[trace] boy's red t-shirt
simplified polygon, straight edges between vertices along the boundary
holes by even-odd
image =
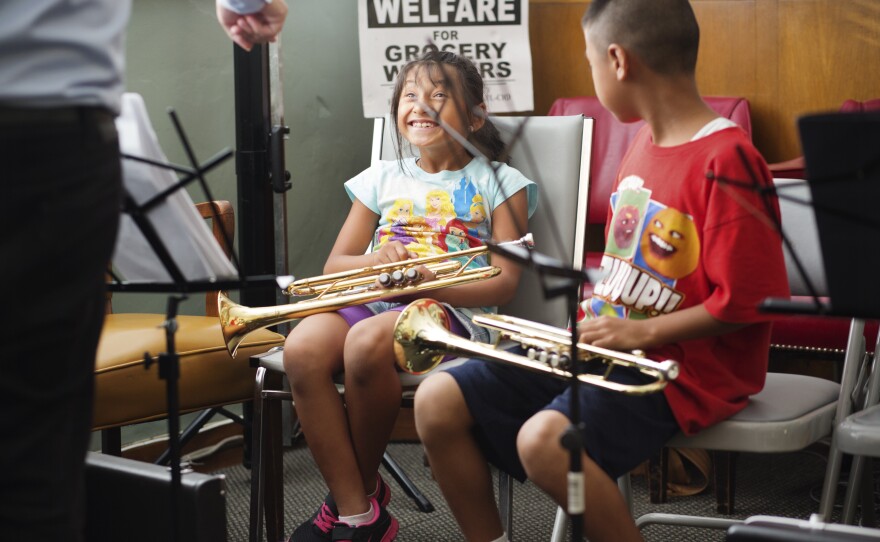
[[[654,146],[648,126],[640,131],[621,163],[610,206],[603,263],[604,278],[594,286],[593,296],[582,304],[589,317],[604,315],[642,319],[701,304],[719,321],[751,324],[729,334],[686,341],[648,350],[650,359],[672,359],[680,362],[680,375],[663,390],[682,431],[690,435],[745,408],[749,396],[763,389],[767,368],[770,334],[769,316],[756,310],[763,298],[789,296],[781,242],[773,224],[778,221],[779,209],[775,196],[751,188],[772,187],[772,178],[764,161],[742,130],[734,126],[673,148]]]

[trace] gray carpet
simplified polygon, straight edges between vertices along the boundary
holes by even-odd
[[[736,518],[763,514],[805,519],[818,509],[818,497],[824,475],[825,459],[818,453],[801,452],[786,454],[740,454],[737,464],[736,497]],[[422,513],[387,474],[393,497],[388,511],[399,520],[401,527],[398,540],[440,542],[461,540],[455,524],[435,483],[431,480],[428,468],[424,466],[421,445],[411,443],[394,443],[389,448],[390,453],[434,505],[435,512]],[[298,523],[308,518],[320,504],[327,490],[315,467],[307,448],[301,445],[285,450],[284,463],[285,532],[290,533]],[[532,485],[514,483],[514,523],[513,540],[520,542],[550,540],[556,508],[547,497]],[[220,471],[227,476],[228,491],[227,506],[228,541],[247,540],[249,513],[249,494],[250,472],[240,465]],[[667,504],[653,505],[649,502],[644,477],[633,477],[634,513],[636,517],[649,512],[660,512],[721,517],[715,511],[715,496],[710,491],[696,496],[672,498]],[[651,525],[642,531],[647,541],[724,541],[724,533],[719,531]]]

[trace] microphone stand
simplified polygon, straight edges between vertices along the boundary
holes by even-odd
[[[569,378],[571,423],[560,438],[560,443],[569,453],[569,470],[567,478],[567,513],[569,517],[572,542],[583,542],[583,517],[585,509],[584,496],[584,482],[581,455],[583,449],[582,430],[584,425],[580,418],[579,381],[580,365],[577,361],[577,351],[578,337],[576,324],[580,299],[581,284],[590,280],[586,273],[563,262],[524,247],[487,243],[488,251],[515,261],[525,267],[533,269],[539,274],[545,298],[549,299],[565,294],[571,325],[570,362],[571,379]],[[547,280],[549,276],[558,280],[552,286]]]

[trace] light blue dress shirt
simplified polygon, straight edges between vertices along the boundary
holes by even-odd
[[[131,0],[1,0],[0,5],[0,105],[19,107],[103,106],[118,113],[123,86],[124,58],[124,36],[131,9]]]

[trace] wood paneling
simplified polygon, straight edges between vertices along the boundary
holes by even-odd
[[[697,70],[698,85],[703,95],[742,96],[751,101],[754,143],[770,162],[781,161],[800,154],[795,122],[798,116],[812,112],[834,110],[847,98],[862,100],[880,97],[880,0],[691,0],[701,28],[701,47]],[[532,0],[530,4],[531,36],[534,72],[535,114],[545,114],[556,97],[594,94],[586,62],[580,19],[589,2],[572,0]]]

